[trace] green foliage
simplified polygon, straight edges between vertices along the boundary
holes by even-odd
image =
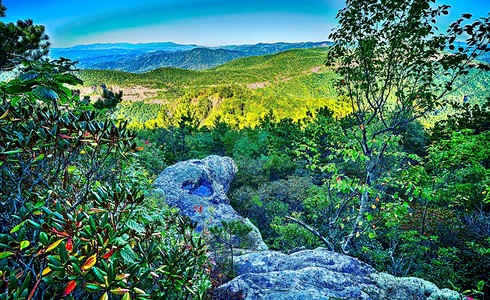
[[[198,71],[170,68],[162,68],[141,74],[129,73],[117,71],[97,70],[83,70],[79,73],[81,77],[87,85],[94,85],[109,84],[124,85],[129,83],[134,84],[145,85],[149,84],[154,87],[161,88],[178,89],[182,86],[203,86],[217,84],[250,83],[269,81],[276,81],[276,76],[283,77],[288,77],[293,76],[308,68],[320,66],[324,63],[325,48],[316,48],[314,49],[298,49],[285,51],[277,54],[249,57],[235,60],[211,69]]]
[[[233,263],[234,251],[233,253],[234,244],[234,240],[245,237],[253,228],[239,220],[226,221],[222,219],[221,226],[214,226],[209,228],[209,231],[211,239],[211,246],[217,267],[229,278],[235,277]],[[221,250],[229,250],[225,253],[217,253]],[[248,245],[237,245],[240,247],[245,247]]]
[[[145,175],[153,178],[159,175],[168,165],[167,161],[165,159],[165,152],[158,147],[155,143],[150,143],[149,138],[144,141],[144,149],[140,151],[138,159],[139,163],[144,169],[148,171],[148,174]]]
[[[197,129],[197,120],[192,116],[185,115],[180,117],[179,123],[175,126],[171,126],[167,128],[160,128],[156,130],[154,137],[157,143],[165,154],[165,161],[173,163],[188,159],[189,159],[189,153],[188,138],[191,133]]]
[[[6,23],[0,22],[0,71],[12,70],[19,65],[22,59],[37,60],[48,54],[50,44],[48,41],[48,37],[45,33],[45,28],[41,25],[35,25],[32,20],[28,19],[29,20],[19,20],[15,23]],[[0,18],[5,16],[6,7],[0,4]]]
[[[127,122],[115,124],[78,100],[63,84],[79,81],[69,73],[72,64],[64,59],[53,64],[28,62],[16,80],[0,84],[4,99],[0,109],[2,134],[0,138],[0,174],[1,196],[0,222],[2,226],[0,233],[0,299],[78,298],[93,299],[115,297],[147,299],[154,298],[180,299],[203,298],[209,285],[205,244],[192,232],[196,225],[188,219],[162,210],[149,214],[139,208],[144,200],[144,192],[150,185],[136,169],[133,173],[128,165],[134,166],[131,156],[140,149],[135,142],[135,135],[127,130]]]
[[[434,141],[450,138],[451,134],[456,131],[467,129],[473,130],[474,134],[478,134],[482,132],[490,130],[490,126],[489,122],[490,118],[490,96],[485,102],[480,105],[467,102],[461,104],[457,103],[453,103],[452,105],[455,112],[447,117],[447,118],[436,123],[432,129],[431,127],[431,139]]]
[[[450,25],[446,33],[437,35],[438,30],[435,25],[439,16],[447,14],[449,6],[443,5],[432,9],[429,0],[391,2],[383,0],[362,1],[358,0],[349,0],[338,15],[339,25],[329,37],[335,41],[329,53],[339,75],[339,92],[345,94],[353,109],[353,122],[345,128],[349,139],[357,142],[351,151],[346,152],[349,156],[364,160],[365,179],[360,189],[361,195],[357,214],[350,232],[342,242],[342,250],[347,252],[355,237],[365,230],[365,218],[369,206],[375,205],[373,199],[384,190],[379,187],[380,180],[387,172],[385,157],[388,151],[392,151],[406,124],[410,123],[442,105],[444,96],[453,90],[453,84],[456,79],[468,73],[468,65],[485,70],[489,69],[487,65],[478,63],[470,64],[479,54],[490,51],[487,42],[490,37],[486,28],[490,22],[490,18],[481,18],[471,24],[463,25],[464,19],[469,19],[471,15],[463,14],[461,18]],[[453,54],[440,53],[447,47],[454,51],[454,42],[464,31],[468,36],[468,48],[461,47]],[[395,149],[391,154],[397,156]]]
[[[240,214],[251,219],[259,229],[264,239],[273,244],[278,235],[271,226],[272,222],[277,218],[283,218],[294,212],[299,212],[303,211],[301,204],[308,190],[312,185],[311,179],[306,177],[290,176],[285,179],[270,181],[266,181],[260,184],[255,188],[249,185],[245,185],[230,192],[230,201]]]
[[[105,109],[112,109],[116,107],[122,100],[123,93],[120,91],[117,93],[113,93],[115,92],[105,89],[104,88],[102,98],[94,102],[93,107],[100,110]]]

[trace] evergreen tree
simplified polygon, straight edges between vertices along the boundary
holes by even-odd
[[[0,22],[0,71],[8,71],[13,69],[20,63],[14,59],[38,60],[47,55],[49,51],[50,44],[48,41],[48,37],[45,33],[45,27],[42,25],[35,25],[31,19],[19,20],[15,23],[8,23]],[[0,17],[5,17],[6,7],[0,4]]]

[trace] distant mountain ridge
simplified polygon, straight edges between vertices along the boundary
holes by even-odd
[[[53,48],[59,50],[97,50],[120,49],[128,50],[143,49],[162,49],[169,50],[173,49],[178,50],[189,50],[200,46],[194,45],[186,45],[178,44],[171,42],[161,42],[159,43],[139,43],[135,44],[129,43],[105,43],[85,44],[77,45],[72,47],[62,48]]]
[[[116,62],[107,62],[94,65],[95,69],[111,70],[115,70],[138,73],[148,72],[161,67],[172,67],[184,69],[200,70],[214,67],[235,59],[245,57],[243,52],[223,49],[193,48],[195,49],[175,52],[168,52],[159,50],[134,57],[128,57]]]
[[[163,67],[169,67],[196,70],[202,70],[217,66],[235,59],[240,58],[273,54],[292,49],[307,49],[327,46],[332,43],[324,41],[325,42],[275,43],[270,44],[262,43],[251,45],[231,45],[219,47],[205,47],[194,45],[181,45],[170,42],[160,43],[133,44],[125,43],[80,45],[68,48],[55,48],[51,50],[51,58],[65,57],[75,61],[79,61],[78,68],[83,69],[92,69],[113,70],[137,73],[143,73]]]

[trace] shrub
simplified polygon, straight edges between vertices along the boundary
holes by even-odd
[[[126,129],[126,123],[116,124],[87,107],[83,107],[62,84],[78,82],[70,73],[66,60],[51,64],[29,63],[17,79],[8,83],[0,83],[0,88],[5,97],[0,109],[0,181],[1,191],[0,224],[0,299],[43,299],[47,298],[88,299],[128,298],[149,299],[161,298],[172,299],[203,298],[209,285],[207,269],[206,248],[202,240],[193,234],[196,224],[167,210],[147,214],[142,206],[148,184],[138,172],[128,171],[127,165],[135,162],[130,158],[141,149],[136,146],[135,135]]]
[[[241,187],[230,192],[230,201],[234,207],[240,214],[251,219],[258,227],[263,237],[271,243],[274,243],[273,239],[277,238],[277,234],[271,227],[271,223],[276,217],[281,218],[291,214],[293,212],[299,212],[303,211],[302,202],[308,190],[313,185],[310,177],[290,176],[285,179],[262,183],[257,188],[247,185]]]

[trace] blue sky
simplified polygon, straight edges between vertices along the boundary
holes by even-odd
[[[164,42],[169,41],[184,44],[196,44],[210,46],[234,44],[249,44],[261,42],[276,42],[323,41],[328,39],[328,35],[336,23],[335,18],[337,11],[344,6],[344,1],[340,0],[205,0],[28,0],[2,0],[3,4],[7,7],[7,18],[2,21],[11,21],[28,18],[33,19],[36,23],[45,25],[53,47],[65,47],[82,44],[113,42]],[[446,0],[442,2],[452,6],[450,17],[454,19],[464,12],[468,12],[476,16],[482,16],[490,13],[490,0]]]

